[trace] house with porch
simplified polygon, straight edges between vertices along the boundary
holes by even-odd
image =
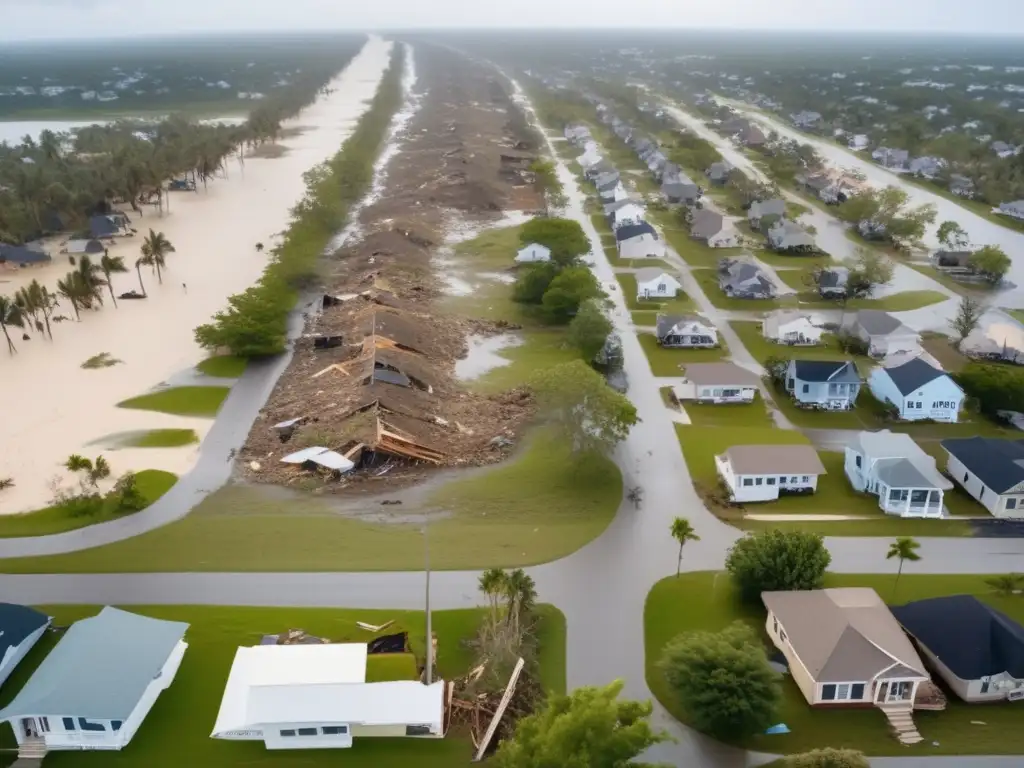
[[[806,252],[814,250],[816,246],[813,237],[799,223],[784,218],[776,221],[766,234],[769,246],[775,251]]]
[[[846,296],[848,290],[849,276],[849,268],[836,266],[836,267],[823,267],[818,275],[818,294],[824,298],[840,299]]]
[[[626,204],[614,207],[609,217],[610,225],[614,231],[624,226],[630,226],[638,224],[645,221],[645,210],[643,206],[633,201],[627,201]]]
[[[688,349],[697,348],[713,348],[719,346],[718,332],[715,326],[705,317],[695,314],[674,315],[658,314],[656,321],[656,335],[659,345],[664,347]]]
[[[1012,519],[1024,519],[1024,440],[1004,440],[977,436],[966,438],[955,438],[943,440],[941,445],[948,455],[946,471],[951,478],[989,511],[994,517]]]
[[[821,325],[821,321],[808,313],[797,310],[777,310],[766,315],[761,324],[762,333],[765,338],[776,343],[792,346],[812,346],[821,344],[824,331]]]
[[[799,360],[791,360],[788,364],[785,377],[785,389],[793,397],[797,404],[803,407],[831,410],[848,410],[854,407],[861,385],[861,378],[854,363],[849,361]]]
[[[919,517],[938,518],[944,515],[943,501],[945,492],[953,488],[953,484],[938,471],[935,460],[925,452],[906,434],[883,430],[878,432],[861,431],[845,448],[844,470],[853,488],[877,496],[880,509],[887,514],[902,517]]]
[[[819,476],[827,473],[816,451],[811,445],[745,445],[733,446],[714,458],[718,474],[729,490],[731,499],[741,503],[775,501],[782,495],[807,495],[816,491]]]
[[[952,692],[967,703],[990,703],[1010,701],[1024,701],[1024,627],[974,595],[950,595],[917,601],[892,608],[892,613],[914,642],[927,664]]]
[[[677,400],[716,404],[735,403],[750,403],[755,399],[760,383],[759,376],[731,362],[716,362],[714,363],[694,363],[686,364],[683,379],[680,383],[673,385],[672,390]]]
[[[890,403],[898,412],[900,420],[907,421],[931,420],[946,423],[956,423],[966,394],[946,372],[919,356],[910,359],[897,366],[879,366],[868,376],[868,386],[876,398],[884,403]]]
[[[97,615],[78,621],[71,626],[10,704],[0,711],[0,720],[10,723],[19,748],[31,746],[42,752],[60,750],[120,750],[129,743],[161,693],[171,685],[188,645],[183,639],[189,624],[155,619],[107,606]]]
[[[1012,217],[1017,219],[1024,220],[1024,200],[1019,200],[1015,201],[1002,203],[996,208],[994,212]]]
[[[762,600],[767,610],[766,631],[773,644],[786,659],[792,678],[811,707],[824,708],[875,706],[881,708],[896,728],[903,743],[917,743],[923,740],[912,724],[911,716],[919,689],[931,682],[925,665],[897,621],[876,592],[870,588],[849,587],[815,590],[763,592]]]
[[[741,259],[726,259],[720,260],[718,270],[719,286],[726,295],[734,298],[757,299],[767,300],[775,297],[777,290],[774,283],[757,263],[749,260]]]

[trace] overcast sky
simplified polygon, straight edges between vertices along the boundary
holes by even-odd
[[[663,30],[672,27],[711,28],[811,29],[1024,34],[1024,0],[740,0],[512,0],[508,2],[485,0],[281,0],[0,0],[0,40],[106,37],[199,32],[447,27],[608,27],[641,26]]]

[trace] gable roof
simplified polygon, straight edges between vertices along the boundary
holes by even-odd
[[[849,361],[794,360],[794,374],[799,380],[807,382],[828,382],[845,383],[851,380],[859,381],[860,378],[853,363]]]
[[[912,487],[924,488],[931,487],[946,490],[953,488],[953,484],[938,471],[934,457],[930,456],[907,434],[883,430],[875,432],[865,431],[858,432],[849,446],[870,461],[877,461],[876,472],[879,478],[888,485],[899,488]]]
[[[725,455],[736,474],[799,474],[816,475],[827,474],[813,445],[794,445],[747,445],[731,446],[726,450]]]
[[[189,625],[185,623],[154,619],[107,606],[99,614],[74,623],[40,665],[13,701],[0,712],[0,721],[25,716],[71,716],[103,720],[125,720],[132,713],[148,686],[159,673]]]
[[[658,279],[664,276],[670,279],[674,282],[678,284],[677,280],[665,270],[657,267],[648,267],[639,269],[635,272],[635,276],[637,284],[650,282]]]
[[[620,242],[647,234],[652,235],[657,239],[657,232],[650,223],[644,221],[637,224],[620,226],[616,231],[616,240]]]
[[[885,311],[867,309],[856,312],[853,322],[871,336],[882,335],[889,335],[897,332],[904,333],[916,333],[896,318]]]
[[[673,328],[681,323],[698,323],[707,327],[714,327],[707,318],[696,314],[680,314],[672,315],[658,314],[656,318],[656,334],[658,338],[664,338]],[[660,271],[656,269],[652,271]]]
[[[720,213],[707,209],[701,209],[694,212],[690,224],[690,233],[693,237],[700,238],[710,238],[722,231],[724,224],[724,218]]]
[[[7,650],[18,646],[30,635],[50,622],[50,618],[45,614],[27,606],[9,603],[0,603],[0,660],[4,657]]]
[[[943,371],[934,367],[920,357],[916,357],[901,365],[883,369],[895,385],[902,395],[907,395],[924,385],[939,378],[944,377],[952,381],[948,375]]]
[[[819,288],[839,288],[847,285],[849,274],[849,269],[845,267],[828,267],[822,269],[819,275]]]
[[[685,365],[684,374],[689,381],[697,385],[709,386],[713,385],[734,386],[757,387],[760,382],[759,376],[731,362],[715,362],[713,363],[693,363]]]
[[[981,437],[947,439],[941,442],[942,447],[959,460],[968,470],[979,478],[987,487],[1000,494],[1005,492],[1024,481],[1024,440],[1003,440]]]
[[[786,202],[779,198],[775,198],[762,201],[755,201],[751,206],[748,212],[748,218],[759,218],[768,215],[775,215],[784,216],[786,212]]]
[[[973,680],[1006,672],[1018,679],[1024,678],[1024,628],[1005,615],[971,595],[953,595],[918,601],[892,608],[892,612],[900,624],[959,678],[965,680]]]
[[[890,672],[893,677],[906,676],[927,677],[923,663],[894,617],[873,589],[852,587],[816,590],[763,592],[761,597],[765,605],[785,628],[789,642],[815,682],[849,682],[870,681],[880,673],[896,665]]]

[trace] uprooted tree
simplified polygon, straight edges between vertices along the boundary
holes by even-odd
[[[741,622],[735,622],[719,632],[692,632],[678,636],[665,649],[658,666],[679,703],[688,714],[688,718],[699,730],[719,738],[742,738],[761,732],[774,722],[781,699],[781,676],[771,667],[763,646],[751,628]]]
[[[628,435],[630,428],[638,422],[636,407],[626,397],[609,387],[603,377],[581,359],[538,371],[530,382],[536,394],[542,414],[558,426],[578,454],[592,452],[607,454]]]
[[[551,217],[549,218],[534,218],[524,224],[520,230],[520,241],[524,246],[533,243],[543,245],[551,251],[551,258],[557,265],[568,266],[575,264],[579,258],[590,251],[590,244],[581,226],[576,220]]]
[[[885,255],[870,248],[859,248],[854,258],[850,263],[845,298],[860,298],[870,296],[876,288],[886,285],[892,281],[894,273],[894,266],[891,260]]]
[[[667,735],[652,728],[649,721],[652,710],[652,703],[618,699],[624,683],[617,681],[605,687],[581,687],[566,695],[551,697],[544,709],[519,721],[512,738],[504,740],[492,760],[497,768],[621,768],[628,765],[638,768],[654,767],[634,760],[650,747],[667,739]]]

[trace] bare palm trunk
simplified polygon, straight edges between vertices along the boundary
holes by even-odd
[[[136,266],[138,278],[142,292],[143,296],[147,296],[146,290],[141,276],[141,266],[137,261]]]
[[[683,545],[684,544],[680,543],[679,548],[677,562],[677,572],[676,576],[678,577],[681,572],[681,562],[683,551]]]
[[[76,315],[76,320],[80,320],[80,313],[79,309],[78,302],[74,297],[68,297],[71,303]]]
[[[51,310],[43,309],[42,311],[44,318],[46,330],[48,337],[52,342],[52,332],[50,324],[50,318]]]
[[[893,593],[893,597],[895,597],[898,586],[899,579],[900,579],[904,562],[903,558],[900,558],[898,570],[896,578],[894,584]]]
[[[113,291],[112,283],[111,278],[111,273],[105,271],[105,276],[108,287],[109,292],[113,303],[116,309],[118,307],[115,295]]]
[[[158,283],[162,285],[162,275],[161,268],[159,263],[154,262],[155,267],[158,278]]]
[[[0,322],[0,329],[2,329],[9,347],[9,355],[12,355],[17,352],[17,351],[9,335],[6,324]]]

